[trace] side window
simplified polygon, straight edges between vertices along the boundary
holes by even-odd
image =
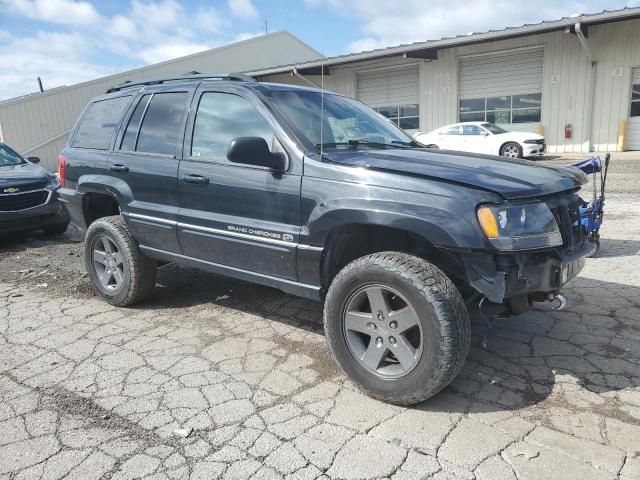
[[[463,134],[467,136],[479,136],[483,134],[484,132],[479,126],[475,125],[464,125],[463,128]]]
[[[460,126],[453,126],[455,127],[451,127],[442,132],[442,134],[447,135],[462,135],[462,127]]]
[[[124,136],[121,143],[120,149],[124,151],[135,151],[140,124],[144,113],[145,113],[151,94],[142,96],[129,120]]]
[[[248,101],[238,95],[225,93],[211,92],[202,95],[199,103],[194,125],[191,153],[191,157],[200,157],[204,160],[227,161],[227,149],[230,142],[233,138],[251,136],[264,138],[271,149],[274,138],[273,130],[266,121]]]
[[[131,100],[131,96],[124,96],[98,101],[90,104],[82,118],[80,124],[72,141],[71,146],[77,148],[108,150],[114,134]]]
[[[135,145],[135,151],[142,152],[169,155],[175,155],[180,128],[186,110],[187,92],[154,93],[144,114]],[[130,122],[128,128],[136,128]],[[126,131],[125,140],[128,135]],[[140,108],[140,103],[136,108]]]

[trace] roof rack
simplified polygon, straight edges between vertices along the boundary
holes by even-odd
[[[108,89],[106,93],[110,93],[119,91],[125,89],[141,86],[156,85],[174,82],[197,80],[207,80],[211,79],[222,80],[256,82],[257,80],[251,76],[240,73],[218,74],[204,74],[197,72],[189,72],[189,73],[181,76],[147,80],[138,82],[126,81]]]

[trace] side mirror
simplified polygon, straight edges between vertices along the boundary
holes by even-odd
[[[40,163],[40,158],[35,156],[31,156],[26,158],[30,163],[36,164]]]
[[[485,137],[486,137],[490,135],[489,132],[484,132],[481,134]]]
[[[287,157],[282,153],[272,153],[269,149],[268,145],[264,138],[260,137],[237,137],[230,142],[227,152],[227,157],[231,162],[252,165],[267,167],[275,171],[284,172],[287,168]]]

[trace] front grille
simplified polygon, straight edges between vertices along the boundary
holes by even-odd
[[[42,180],[40,181],[34,182],[26,184],[16,184],[4,185],[0,186],[0,195],[5,194],[4,189],[8,188],[15,187],[19,188],[20,193],[32,191],[37,190],[41,190],[45,188],[49,182],[48,180]]]
[[[584,228],[581,222],[581,218],[579,209],[580,201],[578,195],[572,195],[551,208],[557,222],[563,239],[563,247],[570,251],[582,247],[587,237],[587,233]]]
[[[35,207],[44,204],[47,200],[49,192],[45,190],[41,190],[24,193],[0,195],[0,211],[6,212],[13,211],[17,211]]]

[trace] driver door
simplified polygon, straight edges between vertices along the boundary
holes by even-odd
[[[292,164],[286,172],[277,173],[265,167],[233,163],[227,159],[227,149],[231,140],[238,137],[263,137],[272,150],[285,151],[276,134],[279,128],[266,109],[258,100],[231,88],[201,89],[196,93],[185,137],[183,156],[178,169],[179,203],[178,239],[184,255],[193,259],[258,274],[296,280],[296,252],[300,226],[300,202],[301,166]]]
[[[490,135],[484,129],[477,125],[463,125],[463,138],[464,150],[468,152],[479,153],[489,153]]]

